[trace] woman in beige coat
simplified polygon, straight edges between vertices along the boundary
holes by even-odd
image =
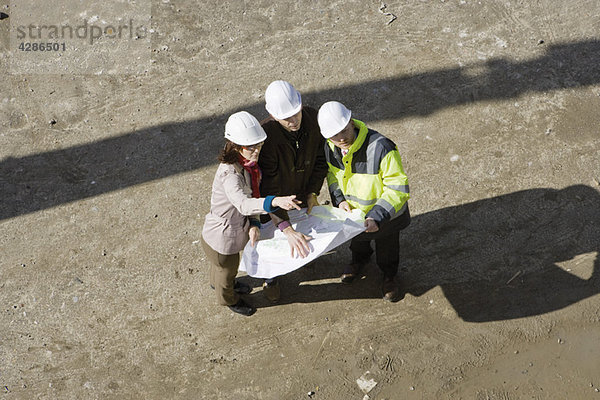
[[[282,197],[269,196],[261,199],[259,192],[261,173],[257,163],[259,154],[266,135],[256,118],[243,110],[230,116],[225,127],[226,144],[219,156],[220,164],[217,169],[212,188],[210,212],[206,216],[202,234],[202,242],[203,248],[211,264],[210,273],[210,284],[215,290],[219,304],[228,306],[232,311],[245,315],[251,315],[257,310],[240,298],[240,294],[245,294],[251,291],[250,287],[236,280],[240,258],[239,253],[250,239],[253,247],[259,239],[260,230],[259,214],[276,211],[278,207],[288,210],[292,208],[300,209],[295,195]]]

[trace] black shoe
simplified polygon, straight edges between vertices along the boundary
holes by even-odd
[[[234,291],[239,294],[248,294],[253,290],[250,286],[246,284],[236,280],[234,284]],[[212,285],[210,285],[210,288],[214,290],[216,288]]]
[[[246,316],[250,316],[256,312],[256,308],[246,303],[244,300],[240,299],[236,304],[227,306],[232,310],[232,311]]]

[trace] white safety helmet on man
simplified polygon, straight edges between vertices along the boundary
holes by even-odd
[[[317,117],[322,136],[326,139],[328,139],[334,136],[343,130],[348,124],[351,118],[351,111],[341,103],[336,101],[329,101],[321,106],[318,112],[318,116]]]
[[[302,102],[300,93],[288,82],[282,80],[278,80],[270,83],[265,92],[266,110],[274,117],[281,120],[291,117],[301,111],[302,107]]]
[[[243,146],[249,146],[257,144],[266,140],[267,136],[264,130],[257,119],[252,115],[244,110],[231,115],[225,125],[225,138],[238,145]]]

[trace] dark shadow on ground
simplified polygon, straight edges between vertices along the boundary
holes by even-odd
[[[225,114],[181,123],[151,127],[120,136],[78,146],[17,158],[8,158],[0,161],[0,220],[17,216],[200,168],[216,163],[216,154],[221,146],[224,122],[228,115],[238,110],[231,110]],[[591,40],[549,46],[545,55],[528,61],[518,62],[500,58],[460,68],[446,69],[370,82],[303,94],[305,104],[319,105],[326,101],[334,99],[342,101],[352,109],[356,116],[366,121],[397,119],[413,115],[427,115],[442,109],[473,102],[513,98],[529,92],[544,92],[600,84],[600,41]],[[266,116],[263,104],[253,103],[242,107],[260,118]]]
[[[549,189],[532,189],[429,212],[413,217],[411,226],[402,232],[399,246],[402,258],[399,278],[404,293],[420,296],[439,285],[457,313],[464,321],[481,322],[519,318],[542,314],[560,309],[600,293],[600,193],[589,186],[578,185],[559,190]],[[366,278],[350,285],[334,282],[319,284],[310,281],[339,277],[350,255],[346,245],[337,248],[341,256],[327,256],[306,267],[280,278],[283,294],[280,304],[317,302],[348,299],[381,298],[381,274],[372,261],[365,270]],[[568,272],[556,264],[582,255],[579,263],[572,264],[573,271]],[[252,297],[259,307],[271,306],[258,291]],[[260,286],[260,281],[247,278],[256,286]],[[402,307],[402,301],[395,306]],[[593,262],[593,272],[589,267]]]

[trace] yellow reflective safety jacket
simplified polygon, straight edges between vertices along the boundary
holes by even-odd
[[[341,150],[328,139],[326,147],[326,158],[328,165],[327,181],[333,205],[337,207],[344,200],[348,202],[352,208],[358,208],[365,212],[367,218],[373,218],[378,224],[400,216],[407,208],[406,203],[410,197],[408,180],[403,168],[400,155],[394,142],[374,130],[368,129],[364,123],[355,119],[351,119],[358,130],[357,137],[346,155],[342,156]]]

